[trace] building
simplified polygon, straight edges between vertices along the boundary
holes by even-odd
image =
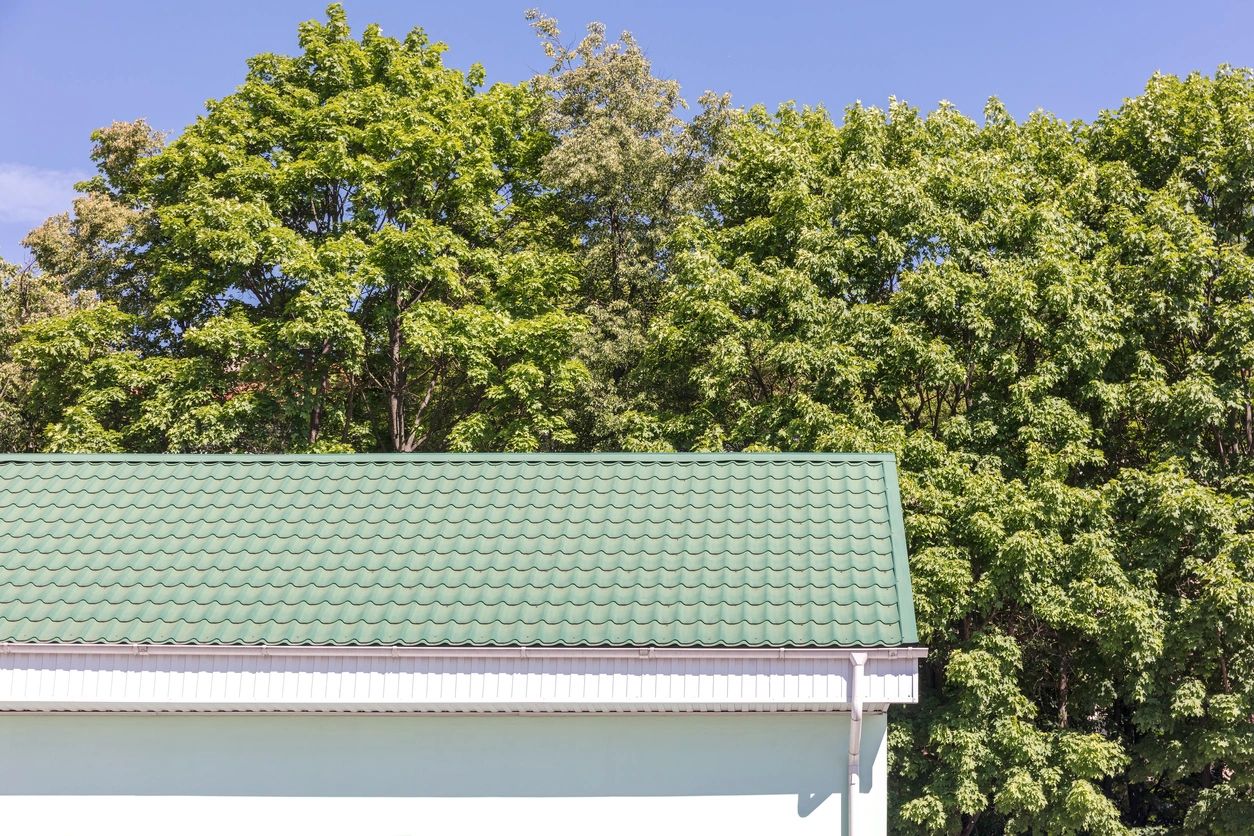
[[[408,456],[9,456],[0,458],[0,791],[6,833],[178,834],[747,833],[878,834],[886,830],[886,733],[889,705],[917,701],[917,641],[894,459],[881,455],[527,455]]]

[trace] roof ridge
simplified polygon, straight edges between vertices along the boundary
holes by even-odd
[[[310,463],[431,462],[435,461],[466,462],[482,461],[487,462],[667,462],[734,461],[753,462],[784,461],[870,462],[896,461],[892,452],[835,452],[831,453],[801,452],[615,452],[542,453],[510,453],[488,452],[462,453],[353,453],[349,454],[197,453],[44,453],[0,454],[0,462],[276,462]]]

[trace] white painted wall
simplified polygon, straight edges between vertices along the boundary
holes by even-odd
[[[304,836],[509,833],[518,834],[843,834],[849,720],[842,714],[759,714],[526,716],[374,715],[172,715],[0,714],[0,804],[4,834],[54,836],[205,836],[300,833]],[[865,716],[858,835],[885,833],[886,788],[885,714]]]

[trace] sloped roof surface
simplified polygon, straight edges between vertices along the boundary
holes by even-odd
[[[886,646],[917,643],[893,458],[879,455],[472,455],[431,456],[0,456],[0,642],[512,646]]]

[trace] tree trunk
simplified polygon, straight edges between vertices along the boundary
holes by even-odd
[[[1060,662],[1059,685],[1058,683],[1059,695],[1058,724],[1061,729],[1067,729],[1069,721],[1068,711],[1069,691],[1069,656],[1064,652]]]
[[[403,361],[401,356],[402,338],[399,317],[389,322],[388,414],[391,446],[395,452],[412,452],[412,442],[407,432],[404,398],[406,382]]]
[[[310,415],[310,424],[308,436],[308,444],[312,447],[319,439],[328,383],[329,372],[325,372],[322,377],[318,390],[317,399]]]

